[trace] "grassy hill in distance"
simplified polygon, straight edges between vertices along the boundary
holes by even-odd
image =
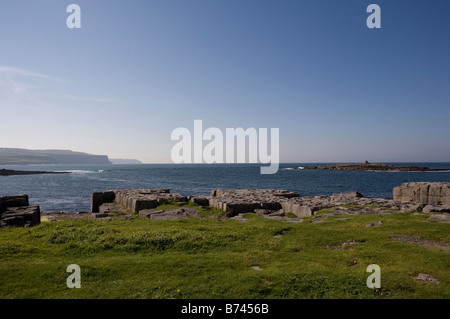
[[[107,155],[94,155],[86,153],[70,151],[71,150],[33,150],[14,148],[0,148],[0,165],[20,165],[43,164],[112,164]]]

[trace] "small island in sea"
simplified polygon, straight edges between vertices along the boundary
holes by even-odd
[[[69,172],[43,171],[26,171],[14,170],[0,169],[0,176],[4,176],[21,175],[26,175],[45,174],[62,174],[71,173]]]
[[[449,171],[450,168],[433,168],[414,166],[397,166],[389,164],[373,163],[369,163],[367,160],[363,163],[343,163],[331,165],[321,166],[316,166],[302,167],[302,169],[317,170],[337,170],[360,171],[402,171],[415,172],[438,171]]]

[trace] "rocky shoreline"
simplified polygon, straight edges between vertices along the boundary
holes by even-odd
[[[325,218],[330,216],[347,219],[350,215],[361,215],[376,214],[380,215],[412,212],[422,214],[429,214],[431,219],[439,222],[450,223],[450,183],[415,182],[417,183],[405,183],[393,189],[393,199],[373,198],[367,198],[358,192],[348,192],[326,196],[301,196],[297,193],[286,190],[264,189],[246,189],[212,190],[209,196],[186,196],[176,193],[171,193],[169,189],[124,189],[93,193],[91,197],[91,212],[69,213],[58,212],[48,213],[41,213],[38,205],[29,205],[27,195],[18,195],[6,197],[0,197],[0,226],[16,226],[29,227],[40,223],[42,217],[48,220],[62,220],[83,218],[106,219],[111,219],[118,216],[122,219],[132,219],[138,216],[153,220],[169,220],[185,218],[205,218],[198,214],[198,209],[207,210],[217,209],[223,213],[223,218],[245,221],[245,214],[252,213],[261,215],[267,218],[283,220],[290,222],[302,222],[305,218],[312,217],[311,223],[320,222]],[[165,209],[157,208],[166,203],[179,203],[177,208]],[[189,202],[198,205],[199,209],[195,208]]]
[[[326,196],[307,196],[303,197],[296,193],[285,190],[263,189],[246,189],[212,190],[209,196],[184,196],[180,194],[172,194],[169,189],[151,189],[113,190],[91,194],[91,213],[94,218],[105,218],[119,207],[126,211],[154,220],[184,218],[188,216],[195,217],[195,213],[188,209],[182,208],[168,212],[155,207],[168,202],[186,203],[191,202],[207,208],[212,207],[225,212],[225,218],[243,219],[243,214],[250,213],[259,214],[269,218],[284,219],[288,221],[310,217],[316,218],[316,214],[320,212],[319,217],[328,216],[379,214],[391,214],[409,212],[432,213],[450,213],[450,183],[405,183],[393,189],[394,199],[372,198],[367,198],[358,192],[348,192]],[[450,214],[445,214],[441,221],[450,222]]]
[[[0,169],[0,176],[4,176],[23,175],[27,175],[46,174],[67,174],[71,172],[61,172],[41,171],[24,171],[14,170]]]

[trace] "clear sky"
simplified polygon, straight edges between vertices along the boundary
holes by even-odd
[[[0,146],[36,149],[68,149],[119,158],[135,158],[148,163],[171,162],[170,152],[175,142],[169,138],[176,127],[193,128],[194,119],[202,119],[204,128],[280,128],[280,162],[399,161],[450,161],[450,1],[446,0],[326,0],[153,0],[143,1],[70,0],[0,0]],[[81,7],[81,29],[70,29],[66,27],[67,5],[75,3]],[[381,29],[368,29],[366,8],[373,2],[381,7]]]

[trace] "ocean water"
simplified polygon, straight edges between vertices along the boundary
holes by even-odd
[[[24,170],[67,171],[71,174],[54,174],[11,176],[0,176],[0,196],[20,194],[29,194],[30,204],[39,204],[43,212],[61,211],[68,212],[90,211],[90,196],[94,192],[112,189],[137,188],[170,188],[171,192],[186,195],[207,195],[214,189],[257,188],[284,189],[297,192],[302,196],[325,195],[349,191],[358,191],[367,197],[392,198],[392,188],[406,182],[420,181],[439,182],[450,182],[450,171],[440,172],[392,172],[296,170],[291,168],[332,164],[336,163],[282,163],[277,173],[272,175],[260,175],[260,164],[155,164],[129,165],[41,165],[19,166],[0,166],[0,168]],[[396,165],[413,165],[434,168],[450,168],[450,163],[388,163]]]

